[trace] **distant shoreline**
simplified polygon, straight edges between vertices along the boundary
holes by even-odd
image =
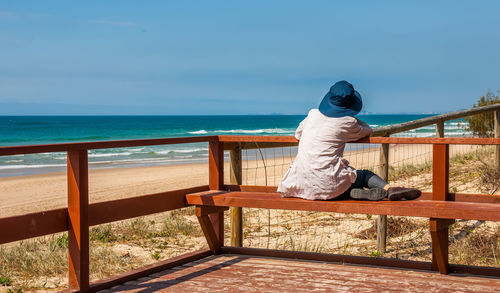
[[[125,140],[206,135],[294,135],[296,128],[305,115],[201,115],[153,116],[125,116],[121,115],[109,116],[99,116],[0,116],[0,146],[43,144],[50,144],[66,142]],[[89,169],[95,169],[136,167],[206,162],[208,155],[208,146],[205,142],[196,144],[186,144],[93,150],[89,151]],[[66,170],[66,153],[43,153],[36,154],[0,157],[0,177],[15,176],[62,171]],[[425,115],[393,115],[367,114],[359,116],[373,128],[421,118]],[[395,136],[426,137],[435,135],[435,129],[433,125],[395,135]],[[445,123],[446,133],[454,133],[458,136],[466,134],[462,122],[450,121]]]

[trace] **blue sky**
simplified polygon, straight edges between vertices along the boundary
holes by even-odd
[[[363,96],[365,112],[388,113],[437,113],[469,108],[483,93],[500,89],[500,1],[79,1],[3,1],[0,6],[0,115],[59,114],[302,114],[317,106],[328,89],[336,80],[349,80]]]

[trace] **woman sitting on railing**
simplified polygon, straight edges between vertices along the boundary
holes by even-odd
[[[421,194],[419,190],[411,188],[392,187],[384,180],[369,170],[355,170],[343,156],[344,149],[346,143],[358,140],[371,134],[372,130],[368,125],[354,116],[359,113],[362,107],[361,95],[346,81],[340,81],[331,87],[318,108],[310,110],[307,117],[301,122],[296,131],[295,136],[299,141],[298,154],[278,187],[278,191],[285,197],[298,197],[311,200],[321,200],[349,198],[371,200],[381,200],[386,197],[390,200],[399,200],[403,198],[409,200],[418,198]]]

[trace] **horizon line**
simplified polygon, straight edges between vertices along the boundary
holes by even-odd
[[[166,116],[307,116],[307,113],[299,114],[300,113],[292,114],[275,113],[261,114],[249,113],[247,114],[20,114],[16,115],[10,114],[0,114],[0,117],[51,117],[55,116],[64,117],[93,117],[112,116],[116,117],[133,116],[159,116],[157,117]],[[448,112],[386,112],[385,112],[363,112],[354,116],[363,115],[438,115],[443,114]]]

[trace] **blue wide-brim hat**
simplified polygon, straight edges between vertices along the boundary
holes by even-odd
[[[349,82],[345,81],[339,81],[332,86],[329,91],[325,96],[319,106],[319,111],[326,116],[330,117],[334,117],[353,116],[359,113],[362,108],[362,100],[360,95]]]

